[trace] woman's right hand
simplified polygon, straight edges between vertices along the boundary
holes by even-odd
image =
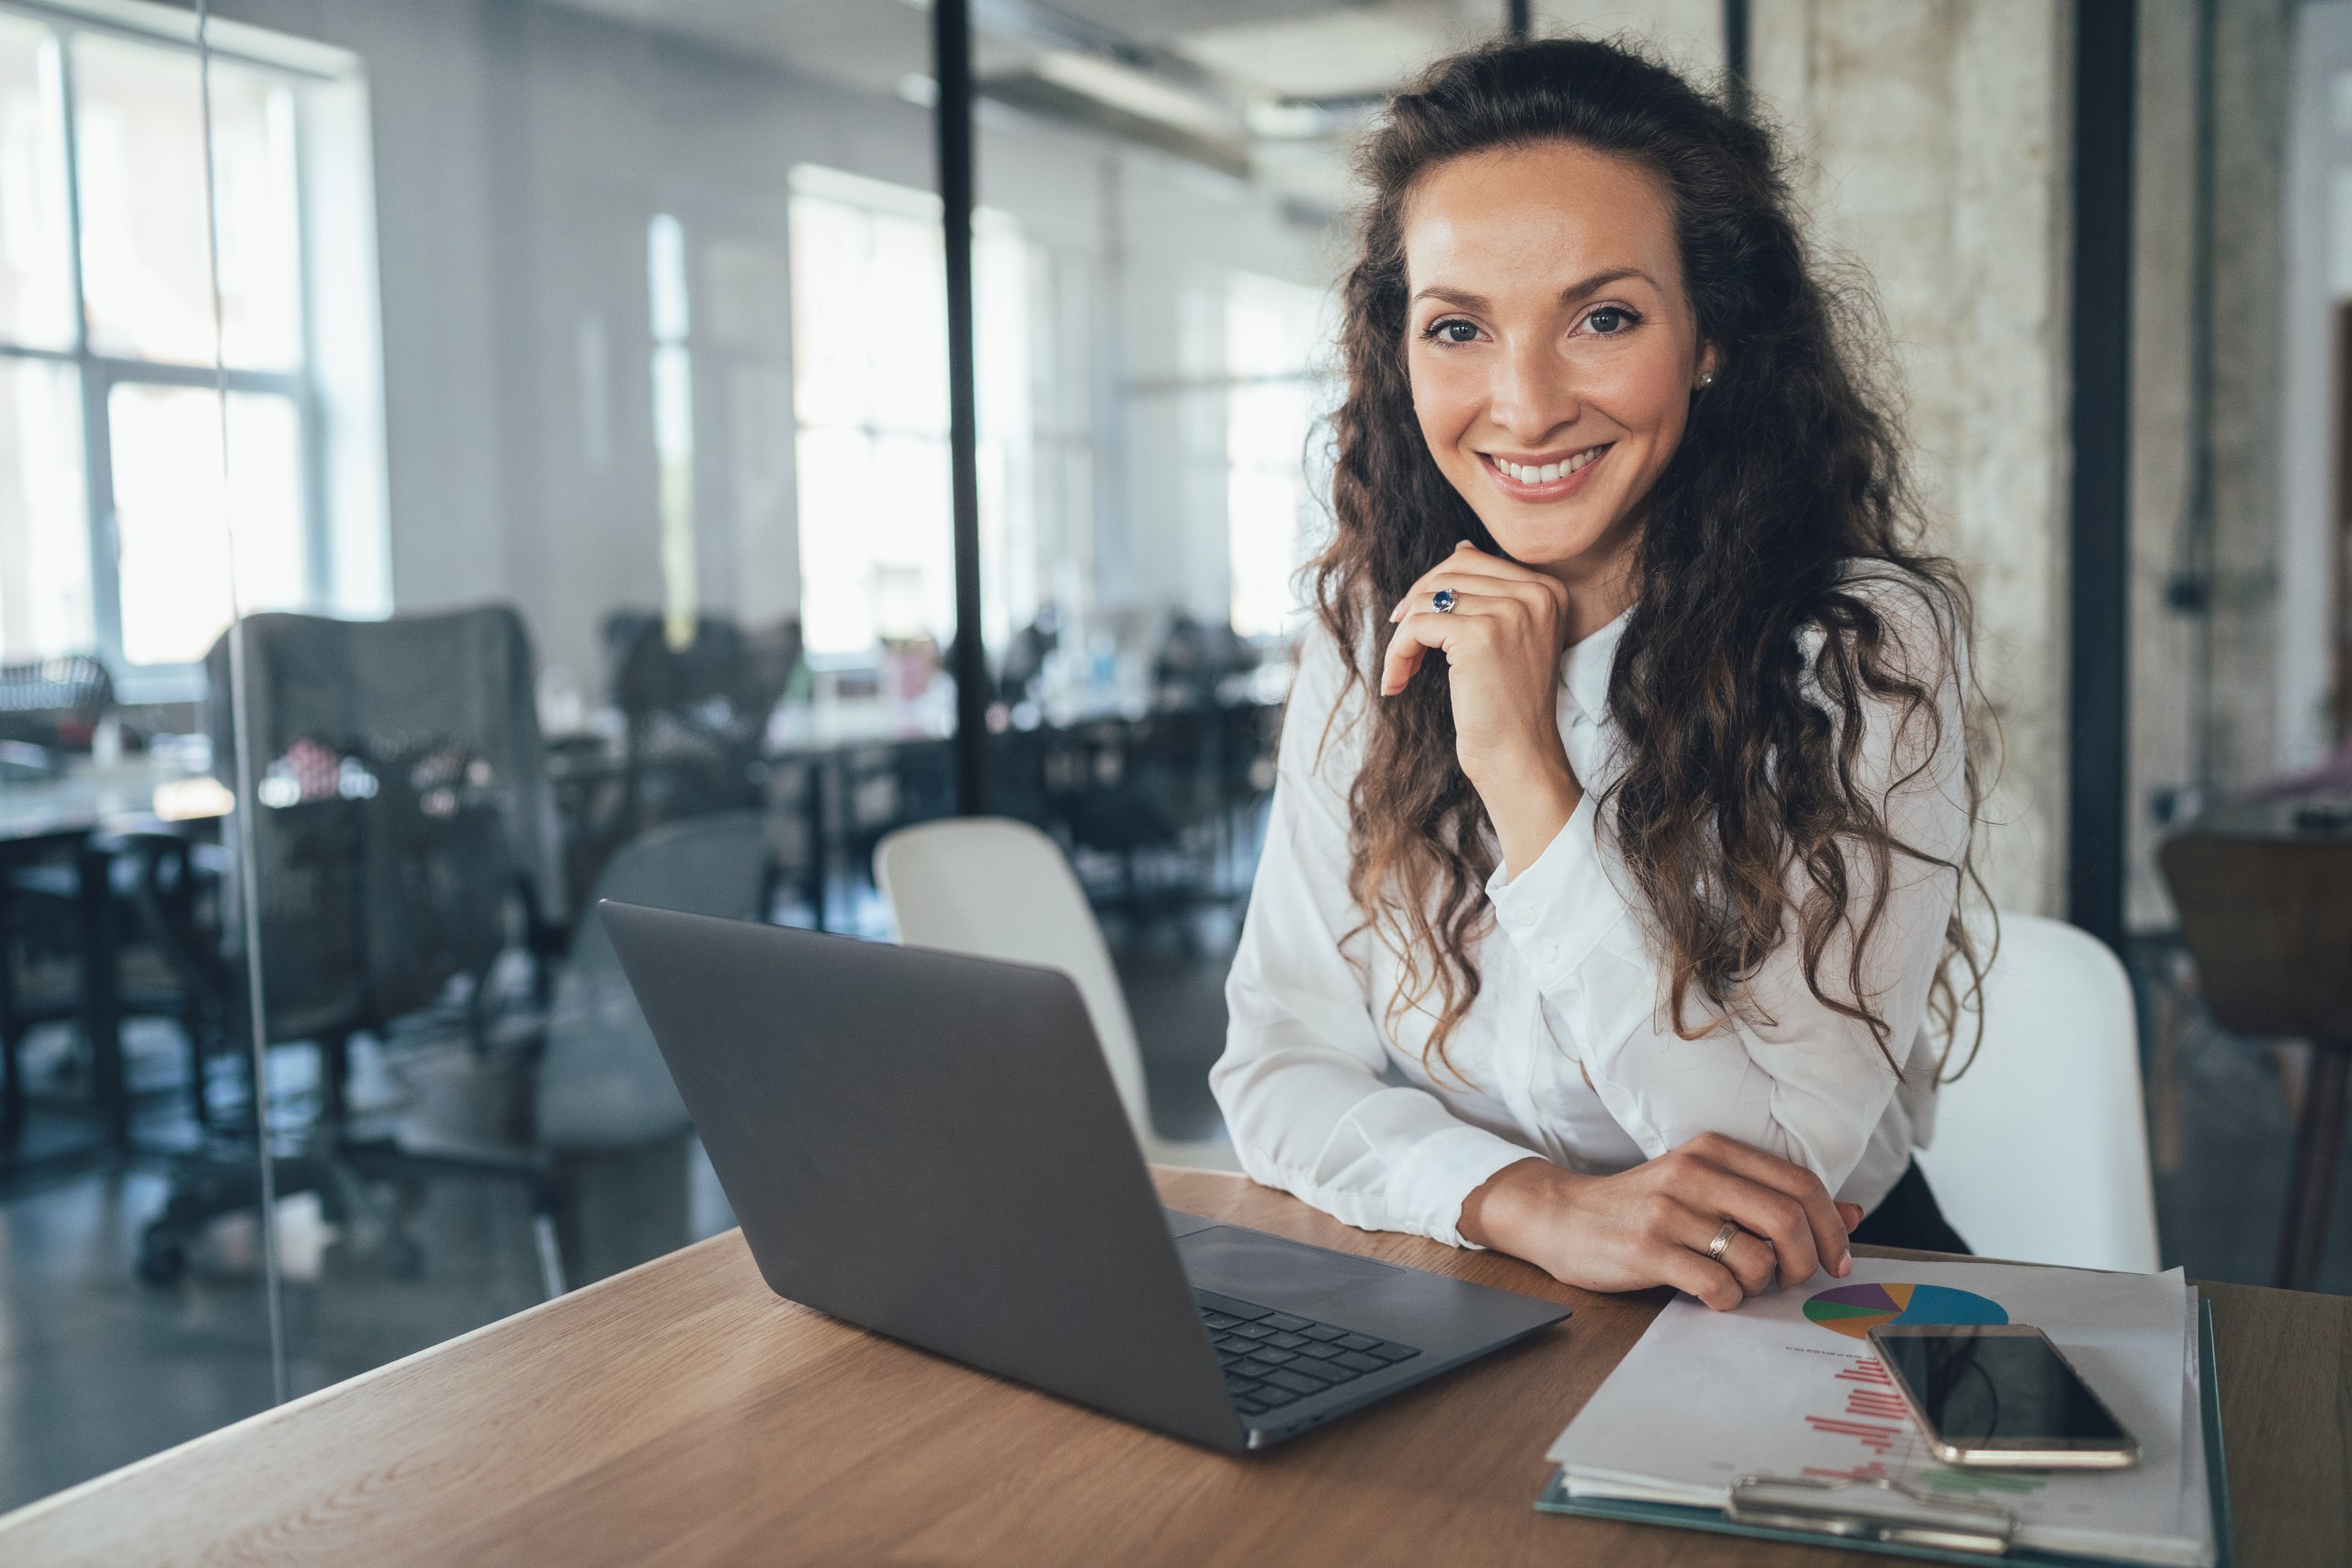
[[[1534,1263],[1564,1282],[1596,1291],[1621,1292],[1666,1285],[1686,1292],[1717,1311],[1730,1310],[1775,1282],[1793,1288],[1822,1269],[1842,1279],[1851,1269],[1848,1234],[1862,1218],[1859,1206],[1835,1202],[1813,1171],[1715,1134],[1707,1134],[1629,1170],[1607,1177],[1577,1175],[1534,1156],[1499,1170],[1464,1201],[1457,1228],[1466,1240]],[[1726,1219],[1741,1227],[1716,1262],[1706,1252]]]

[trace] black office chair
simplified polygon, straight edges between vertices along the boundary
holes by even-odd
[[[605,630],[613,702],[625,717],[634,829],[712,810],[755,807],[760,794],[754,770],[769,717],[799,660],[798,623],[786,620],[763,633],[748,634],[730,620],[707,615],[698,618],[693,640],[681,649],[671,646],[662,618],[644,612],[622,611],[608,616]]]
[[[48,750],[88,750],[97,723],[115,704],[113,682],[106,665],[93,655],[70,655],[0,667],[0,740]]]
[[[487,979],[515,929],[537,963],[542,995],[563,936],[548,913],[564,908],[535,706],[531,650],[518,615],[506,607],[363,623],[273,613],[243,622],[247,727],[257,809],[229,830],[250,835],[262,958],[264,1034],[269,1045],[311,1043],[320,1055],[319,1109],[301,1153],[277,1161],[279,1191],[318,1190],[332,1219],[356,1208],[373,1221],[394,1271],[412,1270],[422,1259],[370,1189],[388,1183],[413,1201],[426,1178],[454,1173],[523,1181],[546,1208],[545,1168],[525,1149],[458,1145],[425,1150],[354,1128],[345,1097],[351,1043],[458,995],[477,1049],[485,1046]],[[194,1235],[217,1216],[259,1201],[250,1147],[211,1151],[182,1162],[164,1209],[141,1235],[141,1273],[153,1283],[177,1278]],[[231,920],[209,953],[197,931],[170,943],[189,983],[206,987],[232,1038],[251,1037],[240,924]],[[234,776],[228,639],[232,629],[208,655],[209,722],[222,773]],[[255,1116],[266,1116],[266,1085],[254,1085]]]

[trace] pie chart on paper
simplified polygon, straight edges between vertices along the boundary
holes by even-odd
[[[1905,1283],[1841,1285],[1813,1295],[1804,1304],[1804,1316],[1818,1326],[1859,1340],[1866,1337],[1870,1330],[1883,1325],[2003,1325],[2010,1320],[1999,1303],[1970,1292],[1944,1286]]]

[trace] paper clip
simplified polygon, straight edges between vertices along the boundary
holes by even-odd
[[[1997,1503],[1938,1495],[1889,1479],[1833,1479],[1752,1474],[1740,1477],[1731,1488],[1725,1514],[1735,1522],[1766,1529],[1829,1535],[1847,1539],[2001,1555],[2010,1549],[2018,1526],[2012,1510]]]

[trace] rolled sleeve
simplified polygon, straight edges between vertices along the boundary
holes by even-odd
[[[1229,1021],[1227,1048],[1209,1079],[1246,1173],[1363,1229],[1408,1231],[1462,1247],[1457,1223],[1464,1199],[1502,1168],[1536,1155],[1530,1147],[1459,1119],[1432,1092],[1392,1081],[1386,1048],[1363,972],[1344,947],[1363,922],[1347,889],[1348,850],[1345,781],[1351,773],[1350,712],[1333,713],[1340,683],[1337,653],[1326,646],[1304,661],[1285,725],[1268,836],[1227,990]]]
[[[1401,1226],[1455,1247],[1478,1249],[1460,1235],[1458,1227],[1462,1208],[1469,1196],[1504,1168],[1539,1155],[1486,1130],[1457,1122],[1417,1140],[1406,1153],[1391,1180],[1392,1192],[1407,1223]]]

